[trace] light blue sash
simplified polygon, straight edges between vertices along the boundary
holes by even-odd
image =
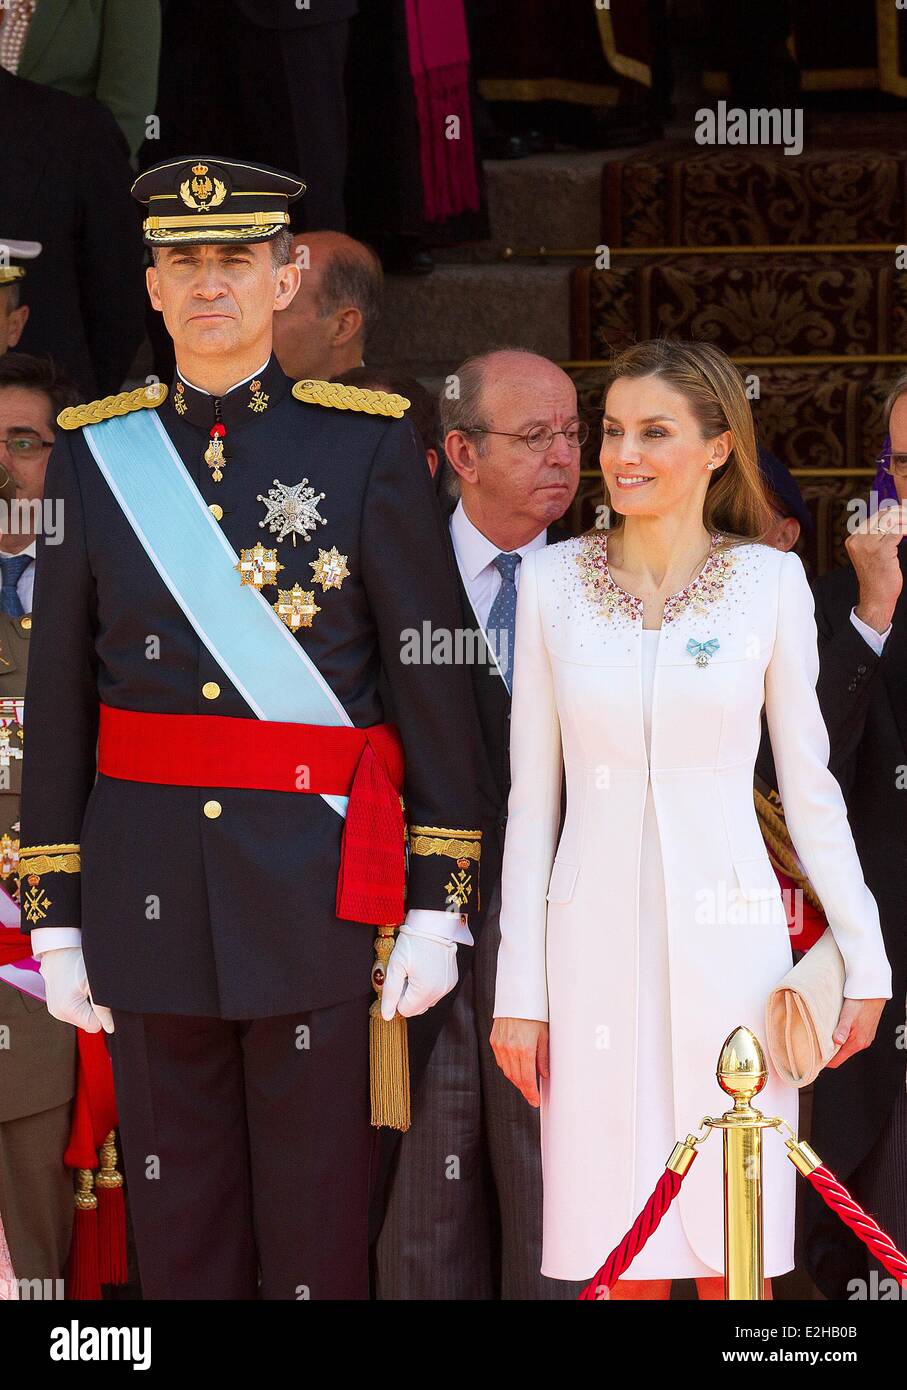
[[[142,410],[86,427],[83,432],[96,462],[129,523],[159,575],[209,652],[260,720],[352,727],[351,719],[310,658],[261,593],[251,586],[242,585],[235,566],[238,558],[203,499],[154,411]],[[323,793],[323,798],[341,817],[346,815],[348,797]]]

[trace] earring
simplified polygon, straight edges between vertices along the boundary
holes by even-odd
[[[714,470],[715,466],[716,466],[714,462],[709,462],[706,466],[709,471]]]

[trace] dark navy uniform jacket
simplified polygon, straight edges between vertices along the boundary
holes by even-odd
[[[88,974],[96,1002],[126,1010],[250,1019],[317,1008],[368,994],[374,929],[334,916],[342,819],[318,794],[163,786],[95,776],[99,702],[129,710],[256,717],[190,626],[121,511],[79,430],[60,432],[49,463],[44,496],[64,503],[64,542],[39,542],[28,684],[23,781],[22,846],[48,848],[36,898],[43,906],[22,927],[80,926]],[[450,554],[430,475],[409,421],[299,402],[273,356],[256,383],[239,384],[219,402],[226,430],[224,478],[216,483],[203,457],[216,403],[187,384],[158,408],[160,418],[205,502],[223,509],[219,523],[232,547],[277,546],[281,588],[313,589],[321,610],[296,637],[359,728],[384,719],[376,681],[383,666],[406,753],[405,811],[408,824],[443,830],[481,830],[491,816],[480,788],[469,673],[465,665],[401,662],[401,635],[408,629],[455,630],[460,621]],[[326,523],[295,547],[258,526],[266,511],[257,494],[304,479],[325,497],[317,506]],[[411,858],[406,907],[444,909],[454,860],[441,854]],[[321,591],[309,562],[335,545],[350,569],[340,588]],[[202,806],[213,797],[223,806],[219,818],[207,819]],[[72,845],[81,858],[81,874],[73,871]]]

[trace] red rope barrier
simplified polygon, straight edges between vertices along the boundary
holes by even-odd
[[[578,1296],[578,1300],[595,1301],[602,1299],[602,1289],[611,1289],[655,1231],[680,1189],[683,1178],[670,1168],[666,1168],[642,1211],[629,1231],[611,1253],[597,1273]]]
[[[826,1203],[868,1248],[890,1274],[903,1283],[907,1283],[907,1257],[897,1248],[892,1240],[864,1210],[847,1189],[839,1182],[825,1165],[820,1165],[805,1176]]]

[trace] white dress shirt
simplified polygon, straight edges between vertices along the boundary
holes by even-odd
[[[852,608],[850,616],[853,625],[877,656],[881,656],[886,640],[893,629],[890,623],[885,632],[880,633],[868,625],[856,616],[855,608]]]
[[[478,622],[485,629],[491,608],[503,581],[499,572],[492,562],[502,549],[485,536],[468,517],[461,498],[450,518],[450,532],[458,568]],[[525,555],[546,545],[546,529],[542,528],[538,535],[525,545],[507,553],[519,555],[521,560]],[[516,565],[514,584],[518,590],[521,565]]]
[[[16,586],[18,595],[25,614],[30,614],[32,610],[35,566],[34,561],[36,553],[36,543],[34,540],[27,548],[15,553],[21,556],[29,556],[33,562],[23,571]],[[11,553],[0,547],[0,555],[11,557]],[[2,581],[0,581],[0,588],[2,588]]]

